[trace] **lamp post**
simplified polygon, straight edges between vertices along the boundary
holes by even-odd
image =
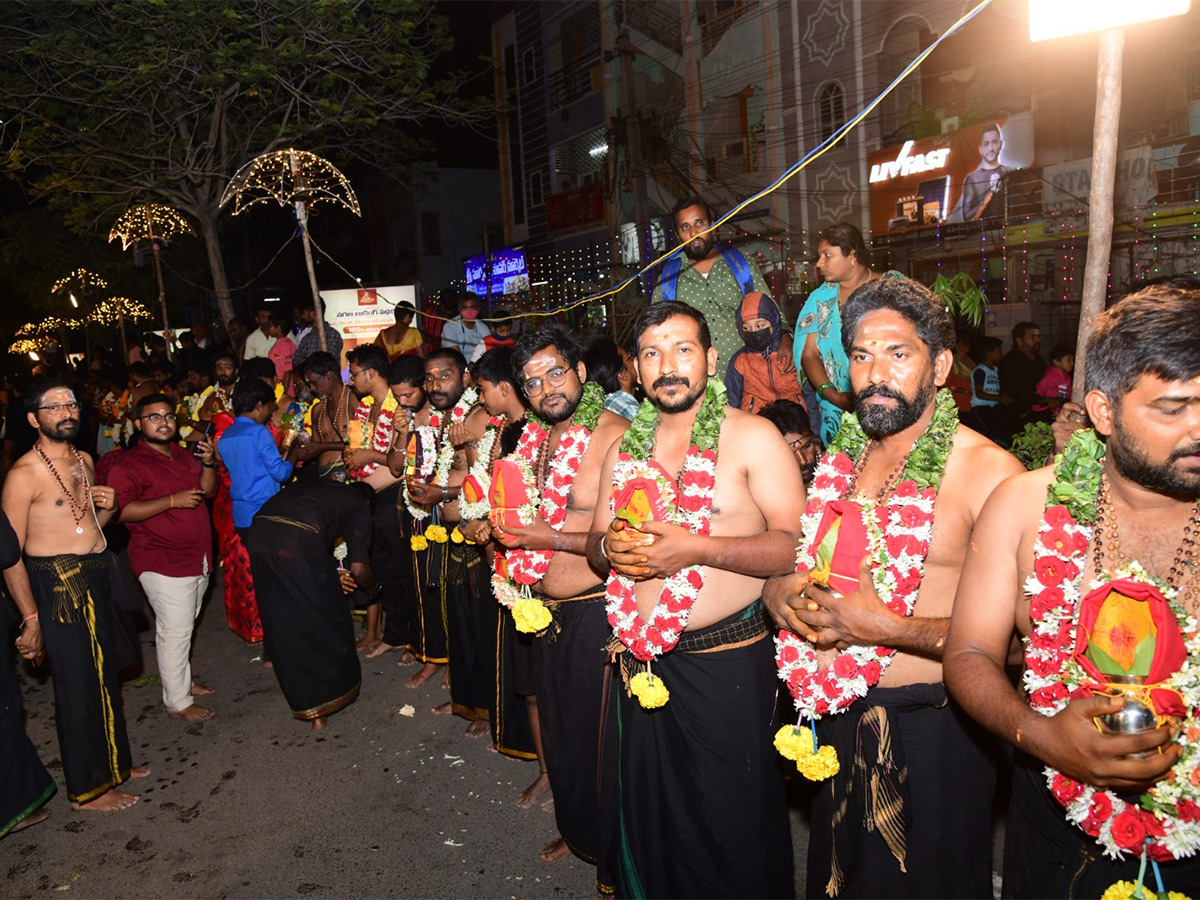
[[[347,178],[328,161],[309,152],[290,148],[260,155],[241,167],[227,186],[220,203],[222,207],[232,201],[234,215],[257,203],[273,200],[280,205],[293,207],[300,229],[308,276],[312,292],[316,331],[321,349],[328,352],[320,295],[313,260],[308,225],[308,207],[322,200],[339,204],[360,216],[359,203]]]
[[[1185,14],[1190,8],[1190,0],[1140,0],[1136,3],[1089,0],[1029,0],[1030,39],[1034,42],[1099,31],[1096,103],[1093,132],[1092,174],[1089,198],[1089,224],[1072,401],[1083,403],[1087,340],[1094,329],[1095,320],[1105,309],[1105,287],[1110,259],[1114,217],[1113,204],[1121,102],[1124,37],[1123,26]]]

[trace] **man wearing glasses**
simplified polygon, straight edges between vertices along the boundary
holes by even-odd
[[[173,403],[165,394],[153,393],[138,401],[133,414],[140,439],[131,449],[123,453],[107,475],[108,485],[114,489],[121,509],[120,519],[130,533],[129,556],[133,567],[145,591],[156,618],[156,654],[165,705],[171,718],[189,722],[211,718],[213,712],[193,702],[193,697],[211,694],[213,689],[193,682],[189,658],[194,626],[203,604],[213,566],[210,517],[203,498],[215,495],[217,484],[213,445],[207,440],[195,443],[192,450],[184,449],[176,439],[176,417]]]

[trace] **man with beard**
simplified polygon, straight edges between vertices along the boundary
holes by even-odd
[[[769,294],[769,289],[756,263],[734,248],[716,246],[716,230],[709,230],[715,217],[709,203],[697,196],[688,196],[677,202],[671,212],[678,241],[685,243],[686,264],[676,257],[664,264],[660,280],[652,295],[652,302],[675,300],[686,303],[701,311],[707,319],[721,366],[725,366],[743,344],[735,323],[735,316],[746,294],[753,290]],[[790,337],[785,337],[781,349],[782,359],[791,360],[792,346]]]
[[[433,709],[436,714],[454,713],[470,721],[465,736],[478,737],[490,732],[489,719],[496,704],[494,672],[498,607],[491,599],[489,575],[479,546],[449,541],[445,549],[445,576],[441,583],[448,641],[450,701]],[[452,412],[467,391],[465,358],[457,349],[444,347],[433,351],[425,361],[425,392],[440,421],[433,441],[440,464],[432,483],[426,483],[417,474],[407,477],[408,501],[437,515],[425,529],[426,543],[434,526],[448,532],[456,527],[460,519],[458,504],[468,467],[468,451],[483,434],[488,416],[483,406],[475,406],[460,417]],[[432,539],[440,544],[445,534]]]
[[[354,348],[347,354],[351,386],[361,399],[348,424],[351,440],[342,455],[349,478],[369,485],[377,494],[373,516],[370,560],[372,569],[382,588],[378,602],[369,604],[365,632],[357,645],[372,658],[405,643],[407,635],[392,634],[393,642],[385,641],[381,621],[381,607],[397,610],[402,602],[399,562],[401,535],[396,509],[402,481],[388,469],[387,455],[392,446],[397,405],[389,390],[387,355],[381,348],[368,345]],[[393,628],[400,626],[398,621],[393,623]]]
[[[610,566],[607,608],[626,689],[618,697],[619,752],[617,858],[617,891],[621,896],[672,897],[719,896],[790,897],[794,895],[788,820],[782,779],[770,748],[776,701],[775,668],[761,597],[764,579],[790,570],[805,493],[798,468],[777,430],[767,420],[724,405],[724,389],[715,378],[718,362],[703,314],[682,303],[663,302],[649,306],[634,323],[639,379],[647,397],[624,437],[609,448],[599,478],[601,491],[586,548],[596,570]]]
[[[348,422],[351,408],[357,406],[353,392],[342,380],[338,363],[331,354],[318,351],[307,360],[303,372],[305,382],[318,399],[311,408],[311,438],[301,450],[301,459],[307,461],[315,459],[317,464],[303,467],[301,473],[309,471],[319,476],[345,480],[345,471],[342,456],[348,433]]]
[[[156,617],[155,647],[164,703],[171,718],[187,721],[210,719],[213,712],[193,702],[192,697],[212,694],[212,688],[193,682],[190,660],[194,624],[201,611],[212,568],[212,543],[210,519],[204,498],[214,495],[218,487],[212,442],[197,442],[195,455],[177,443],[174,408],[166,394],[152,394],[140,400],[133,413],[140,440],[120,457],[108,474],[106,481],[114,490],[121,510],[120,519],[130,532],[129,557]]]
[[[978,434],[958,424],[954,400],[948,391],[938,392],[952,364],[954,325],[942,299],[908,278],[888,276],[858,288],[842,310],[842,330],[857,418],[847,418],[817,471],[812,490],[830,509],[842,511],[835,564],[844,538],[872,516],[884,533],[833,568],[839,593],[820,587],[816,569],[770,581],[764,598],[775,622],[816,647],[823,677],[837,688],[848,675],[846,647],[887,648],[862,662],[868,693],[856,701],[852,692],[814,714],[805,703],[816,677],[790,686],[803,716],[817,719],[820,744],[834,747],[841,770],[821,786],[813,805],[813,822],[832,823],[832,828],[814,828],[810,836],[807,881],[809,896],[872,897],[979,897],[991,894],[991,830],[987,811],[995,776],[986,741],[949,702],[942,682],[941,659],[952,604],[971,529],[988,494],[1004,478],[1022,469],[1015,459]],[[817,555],[820,509],[802,524],[801,557]]]
[[[1186,832],[1187,811],[1176,820],[1170,795],[1181,796],[1180,809],[1194,808],[1195,761],[1173,771],[1183,751],[1175,739],[1192,743],[1197,711],[1183,704],[1141,733],[1103,733],[1099,718],[1136,705],[1134,695],[1071,690],[1086,649],[1101,642],[1096,625],[1083,629],[1087,606],[1104,594],[1120,568],[1132,561],[1176,591],[1184,614],[1200,614],[1195,539],[1200,522],[1200,290],[1155,285],[1128,297],[1098,316],[1086,353],[1085,405],[1094,429],[1077,432],[1056,464],[1008,479],[989,499],[974,530],[959,589],[945,655],[946,681],[953,695],[972,716],[1017,748],[1005,852],[1003,895],[1010,897],[1099,896],[1118,880],[1139,881],[1139,857],[1148,839],[1153,859],[1165,821],[1184,844],[1196,840]],[[1200,896],[1200,858],[1158,861],[1162,882],[1174,895]],[[1014,633],[1027,637],[1023,694],[1013,688],[1007,670]],[[1084,829],[1101,832],[1128,853],[1112,859]],[[1140,603],[1131,602],[1118,619],[1116,629],[1135,631]],[[1168,642],[1171,626],[1158,619],[1157,644]],[[1083,682],[1115,680],[1093,670],[1085,672]],[[1067,644],[1057,637],[1063,620],[1069,628]],[[1063,809],[1082,799],[1080,816]],[[1118,816],[1116,794],[1129,805]],[[1135,799],[1153,789],[1150,805]],[[1046,766],[1057,770],[1049,790]],[[1156,809],[1162,821],[1154,822],[1145,809]],[[1148,697],[1157,714],[1160,693]],[[1078,616],[1080,634],[1070,627]]]
[[[213,374],[216,384],[216,389],[203,403],[198,414],[198,419],[202,421],[210,421],[221,412],[232,413],[232,392],[238,376],[236,358],[232,351],[218,351],[213,361]]]
[[[598,867],[597,885],[611,885],[610,851],[615,773],[615,681],[604,651],[610,637],[604,610],[603,568],[593,571],[586,556],[588,533],[600,501],[601,469],[606,453],[628,428],[629,420],[604,408],[605,388],[589,380],[582,345],[565,327],[553,324],[521,337],[513,354],[513,373],[524,389],[534,416],[541,419],[525,429],[544,429],[545,437],[530,464],[543,505],[549,503],[548,492],[565,500],[565,518],[555,524],[547,519],[553,508],[542,507],[527,527],[505,524],[494,512],[493,534],[507,551],[510,570],[523,551],[552,551],[539,586],[554,611],[551,629],[534,638],[533,674],[540,732],[560,837],[542,850],[541,859],[546,862],[575,853]]]
[[[150,774],[143,767],[132,767],[114,659],[115,610],[112,606],[110,560],[102,528],[117,512],[114,489],[93,484],[92,460],[71,445],[79,430],[79,404],[72,390],[62,381],[48,380],[33,384],[25,395],[28,422],[40,432],[35,446],[15,463],[4,482],[2,503],[25,557],[3,572],[6,585],[24,621],[15,645],[25,660],[49,659],[55,690],[56,722],[68,796],[76,809],[115,811],[134,805],[139,797],[116,788],[127,780]]]

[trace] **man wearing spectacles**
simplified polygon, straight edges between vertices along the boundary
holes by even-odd
[[[156,618],[156,654],[164,701],[170,718],[188,721],[210,719],[211,711],[195,703],[192,697],[212,694],[212,689],[192,681],[190,658],[193,629],[207,591],[212,564],[211,524],[204,498],[215,495],[217,483],[213,444],[205,439],[194,444],[194,452],[184,449],[176,439],[176,416],[173,403],[165,394],[153,393],[140,400],[133,411],[139,439],[131,449],[119,455],[106,478],[120,502],[120,519],[130,533],[129,555],[133,568],[145,591]]]

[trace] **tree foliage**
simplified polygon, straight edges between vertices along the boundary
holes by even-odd
[[[9,0],[0,19],[2,138],[8,171],[69,210],[69,220],[78,230],[103,231],[133,201],[156,198],[195,220],[204,239],[214,285],[226,320],[233,314],[219,239],[219,199],[229,178],[244,163],[259,154],[287,146],[366,159],[385,168],[394,167],[412,147],[412,125],[428,120],[483,121],[483,107],[460,97],[465,75],[432,76],[437,60],[451,45],[447,24],[430,3],[411,0],[251,0],[235,3],[204,0],[121,0],[54,2]]]

